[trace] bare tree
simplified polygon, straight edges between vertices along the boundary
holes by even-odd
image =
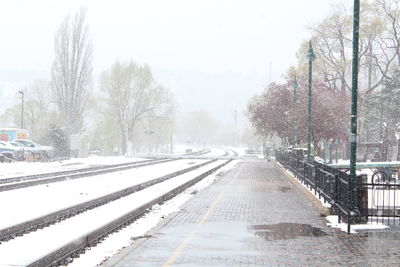
[[[80,9],[73,17],[67,16],[64,20],[57,32],[55,38],[55,57],[52,68],[52,85],[54,95],[58,108],[60,119],[63,123],[68,135],[79,132],[82,127],[84,118],[83,114],[87,98],[89,84],[91,80],[92,68],[91,64],[92,60],[92,45],[89,36],[88,27],[86,23],[86,13],[84,9]]]
[[[37,80],[30,85],[23,89],[24,95],[24,128],[29,130],[30,138],[39,142],[46,142],[46,136],[48,132],[49,125],[55,122],[55,115],[49,107],[50,103],[48,96],[49,88],[49,81]],[[13,127],[19,127],[21,124],[21,103],[19,103],[7,109],[4,113],[0,115],[0,124]]]
[[[44,141],[46,135],[47,135],[50,124],[54,123],[54,113],[49,110],[50,100],[47,96],[49,91],[50,86],[48,81],[38,80],[32,83],[25,91],[26,96],[25,107],[24,115],[26,128],[29,129],[31,135],[34,140],[39,141]]]
[[[128,141],[133,139],[133,133],[135,125],[141,120],[159,117],[165,117],[169,115],[173,109],[172,97],[168,90],[163,86],[155,82],[148,65],[140,66],[132,62],[126,63],[121,63],[117,62],[107,71],[102,74],[101,81],[101,87],[107,94],[108,104],[112,116],[117,120],[120,127],[122,152],[126,154]]]
[[[376,4],[363,3],[361,13],[363,23],[360,29],[360,51],[359,55],[360,69],[360,74],[366,77],[365,82],[361,79],[359,88],[363,89],[363,93],[368,94],[381,86],[385,79],[389,78],[389,73],[396,57],[397,45],[396,32],[396,22],[389,14],[396,14],[396,12],[384,5],[385,0],[376,0]],[[347,9],[342,6],[337,6],[333,11],[331,15],[318,24],[311,28],[313,35],[313,45],[318,58],[316,70],[324,80],[330,88],[345,91],[351,90],[351,75],[352,27],[351,29],[352,18]]]
[[[350,72],[351,60],[351,18],[344,6],[336,6],[331,15],[318,24],[311,28],[314,35],[313,38],[313,46],[318,58],[317,69],[330,88],[343,91],[350,89],[347,79]]]
[[[394,49],[397,61],[397,65],[400,66],[400,22],[399,24],[400,16],[400,0],[374,0],[377,6],[379,11],[385,16],[387,25],[387,38],[389,42],[390,48]]]

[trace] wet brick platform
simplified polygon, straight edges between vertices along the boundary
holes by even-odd
[[[181,211],[166,219],[161,226],[151,232],[151,237],[127,248],[107,262],[105,266],[400,266],[400,242],[399,235],[389,233],[375,234],[350,235],[326,226],[327,222],[299,189],[271,163],[254,157],[246,157],[241,164],[208,188],[198,193],[182,207]]]

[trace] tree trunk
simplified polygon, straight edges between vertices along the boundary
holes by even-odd
[[[127,137],[127,131],[126,126],[125,128],[123,124],[120,125],[121,129],[121,143],[122,155],[125,155],[127,151],[127,142],[128,138]]]
[[[396,160],[399,161],[400,161],[400,138],[398,139],[397,150],[397,155]]]

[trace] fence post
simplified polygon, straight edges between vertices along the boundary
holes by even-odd
[[[333,192],[334,190],[333,197],[333,203],[331,203],[331,214],[337,214],[338,216],[338,222],[340,223],[342,218],[341,217],[341,213],[339,209],[337,207],[339,200],[339,176],[340,175],[336,174],[334,176],[334,187]]]
[[[325,195],[329,197],[331,206],[331,214],[338,215],[339,222],[344,222],[348,224],[348,231],[350,234],[351,225],[354,224],[364,223],[368,221],[368,198],[367,175],[357,175],[355,183],[351,183],[349,175],[343,172],[334,169],[326,165],[305,158],[301,159],[289,153],[283,152],[276,152],[276,159],[287,169],[291,170],[296,177],[307,187],[314,190],[315,196],[318,192],[318,198]],[[353,210],[354,203],[353,198],[356,203],[356,208],[359,212],[355,213]]]
[[[357,181],[356,185],[357,193],[357,199],[358,209],[360,213],[360,217],[356,219],[356,223],[366,223],[368,220],[368,191],[367,180],[367,176],[366,174],[362,174],[357,176]]]
[[[338,163],[338,153],[339,141],[340,140],[336,139],[336,148],[335,153],[336,163]]]

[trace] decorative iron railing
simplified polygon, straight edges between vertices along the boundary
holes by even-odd
[[[350,232],[350,225],[360,223],[373,222],[384,223],[388,225],[400,225],[400,181],[397,176],[393,175],[393,171],[384,173],[376,171],[374,176],[358,175],[355,184],[350,183],[350,178],[349,174],[343,171],[336,169],[313,160],[308,160],[301,155],[292,153],[287,151],[277,151],[275,154],[276,159],[281,165],[292,173],[300,182],[306,186],[320,199],[326,203],[330,203],[331,214],[338,215],[340,222],[348,223]],[[353,191],[357,194],[357,198],[352,198]],[[352,199],[356,199],[356,203],[352,203]],[[351,190],[353,185],[357,190]]]

